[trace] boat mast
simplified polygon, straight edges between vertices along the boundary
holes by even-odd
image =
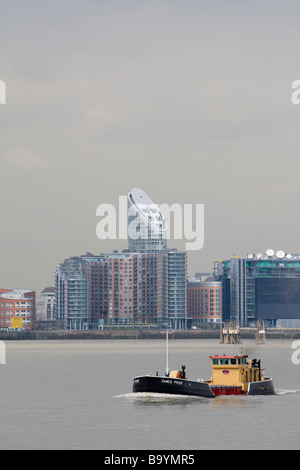
[[[166,368],[165,375],[167,376],[169,375],[169,371],[168,356],[168,324],[166,324]]]

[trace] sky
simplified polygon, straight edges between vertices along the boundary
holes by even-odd
[[[98,205],[109,203],[118,208],[119,196],[125,196],[134,187],[142,188],[156,204],[205,204],[203,249],[188,252],[188,274],[211,271],[216,260],[274,249],[292,253],[300,252],[299,181],[300,159],[300,107],[291,102],[292,82],[300,79],[299,57],[300,53],[300,1],[190,0],[11,0],[0,5],[0,79],[6,83],[6,104],[0,104],[0,187],[1,253],[0,286],[32,289],[39,292],[48,285],[53,285],[56,266],[66,258],[83,254],[87,251],[97,254],[127,247],[126,240],[98,240],[96,233]],[[186,240],[169,240],[169,247],[184,249]]]

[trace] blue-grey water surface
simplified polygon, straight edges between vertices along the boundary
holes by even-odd
[[[187,374],[191,379],[210,378],[211,372],[209,354],[242,352],[252,357],[261,358],[267,374],[273,377],[276,390],[276,396],[256,397],[229,397],[210,399],[152,395],[141,396],[132,394],[132,377],[146,373],[163,373],[165,365],[165,343],[159,340],[96,340],[92,341],[6,341],[6,365],[0,365],[1,380],[0,385],[0,449],[102,449],[106,450],[221,449],[299,449],[300,387],[300,366],[292,363],[292,340],[272,341],[257,346],[254,341],[246,341],[240,346],[219,344],[219,340],[169,340],[169,363],[171,370],[187,365]]]

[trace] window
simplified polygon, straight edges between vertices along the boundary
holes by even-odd
[[[229,364],[229,360],[227,358],[224,358],[220,359],[220,364],[223,365],[228,365]]]
[[[237,361],[236,363],[236,359],[231,359],[230,361],[231,365],[236,365]]]
[[[214,365],[218,365],[218,359],[214,358],[213,357],[212,364]]]

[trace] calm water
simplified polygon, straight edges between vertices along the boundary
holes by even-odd
[[[232,397],[209,399],[150,395],[143,397],[132,394],[132,378],[137,374],[163,372],[165,365],[165,346],[163,341],[114,341],[103,341],[68,341],[6,342],[6,365],[0,366],[1,381],[0,390],[0,449],[103,449],[107,450],[140,449],[158,450],[171,449],[299,449],[300,389],[300,365],[293,365],[291,356],[294,351],[291,347],[292,341],[270,341],[265,345],[256,345],[253,340],[242,343],[242,352],[261,359],[267,373],[273,377],[277,394],[270,397]],[[211,372],[208,354],[238,352],[236,346],[220,345],[218,340],[169,340],[169,364],[171,369],[180,368],[183,364],[187,366],[187,374],[191,379],[210,378]]]

